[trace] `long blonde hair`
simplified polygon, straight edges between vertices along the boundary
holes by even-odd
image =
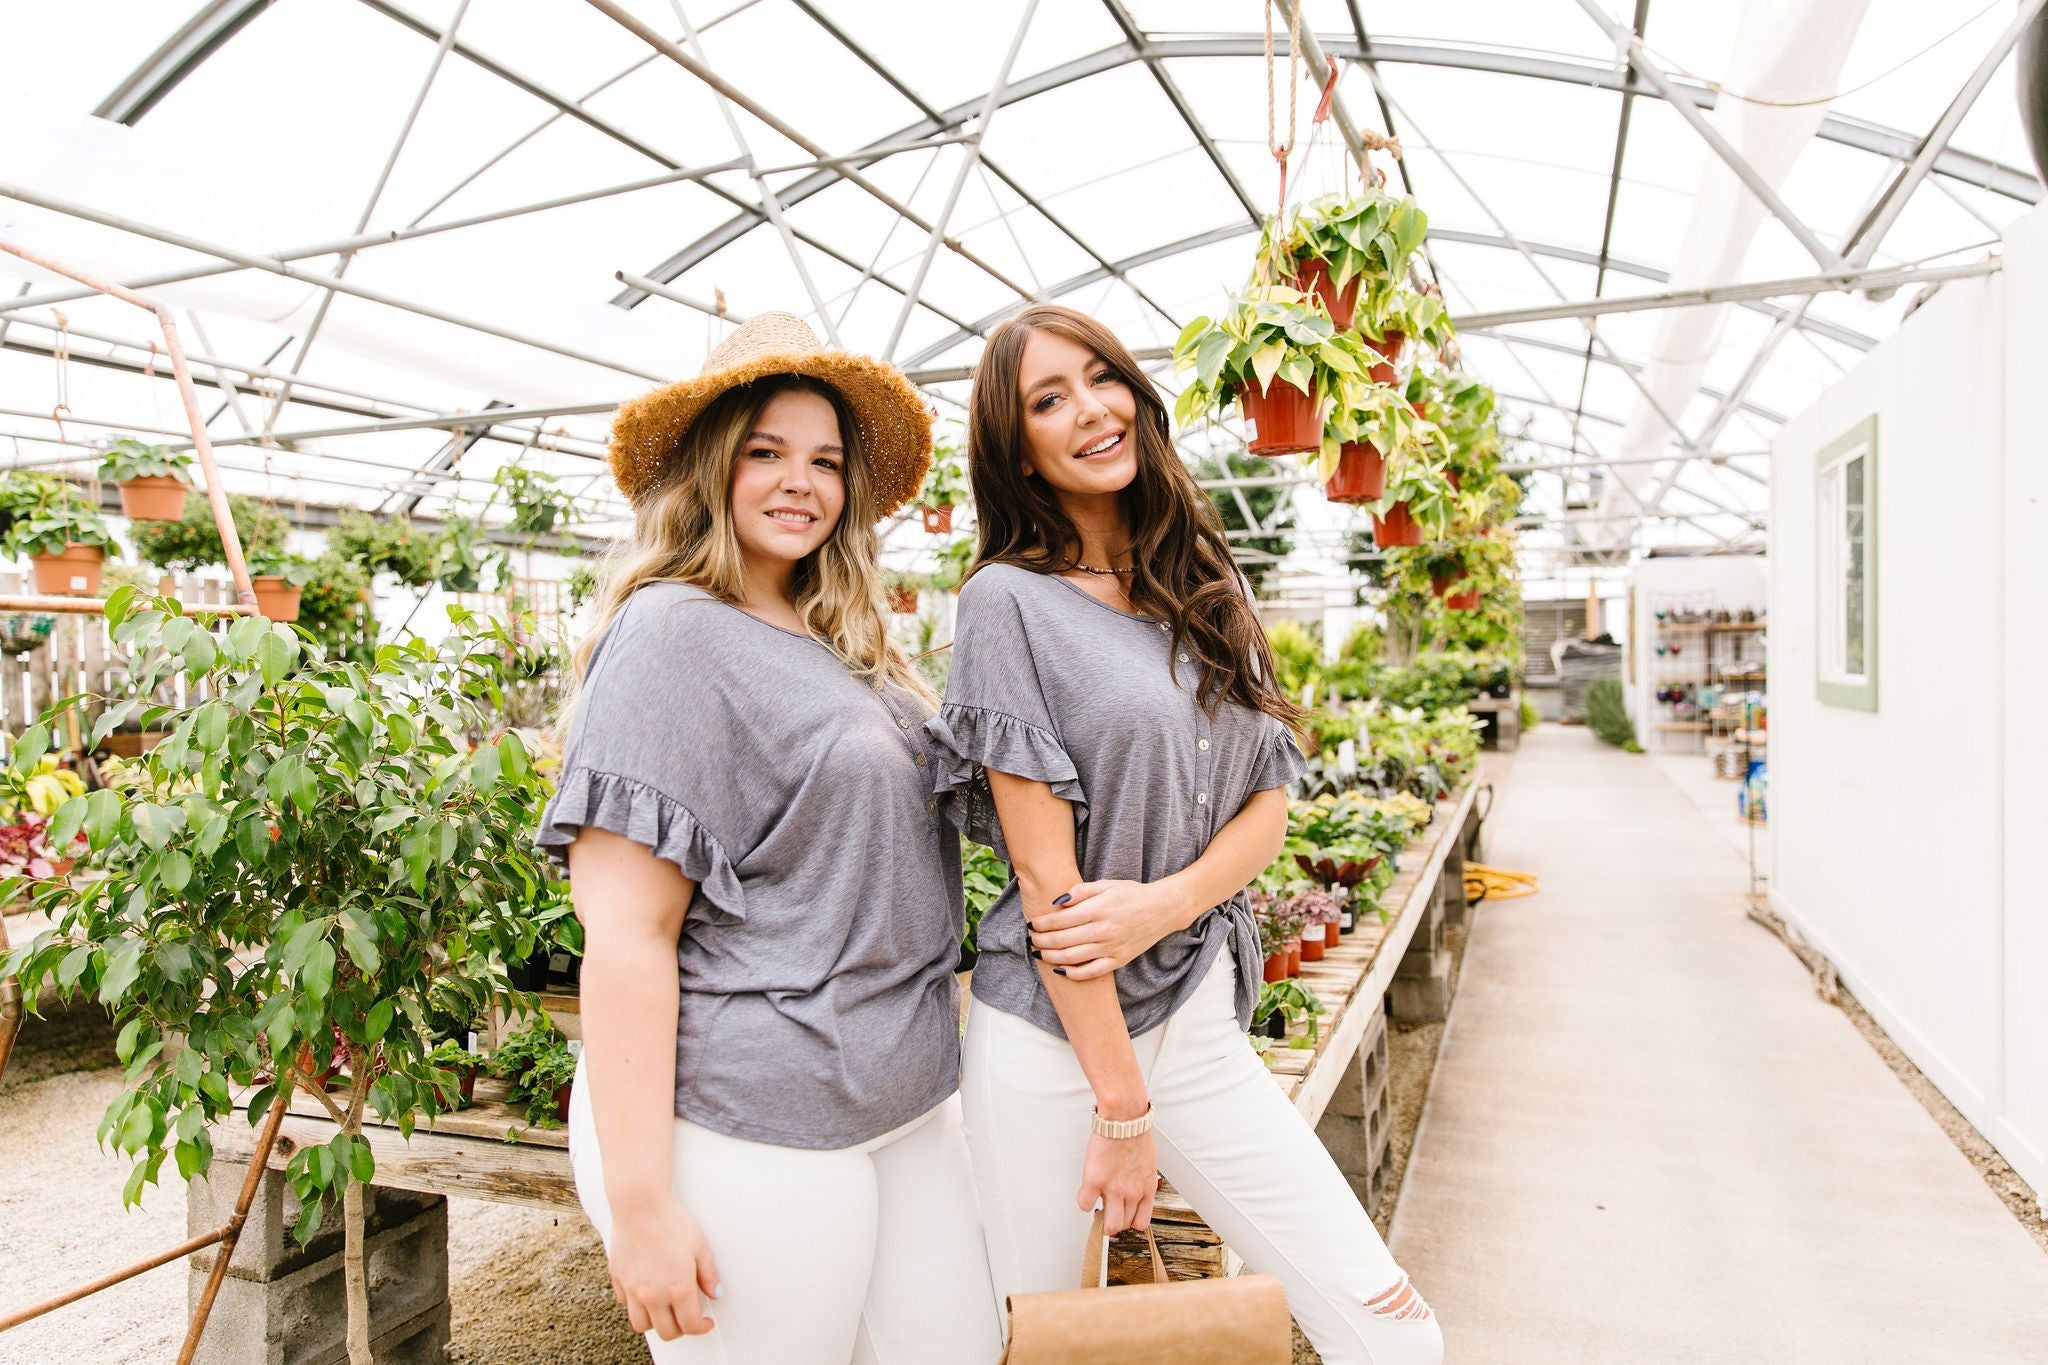
[[[657,581],[695,585],[727,603],[740,603],[744,587],[743,560],[731,513],[731,485],[748,436],[770,398],[790,390],[817,393],[833,405],[846,451],[844,507],[824,545],[796,565],[791,587],[796,613],[807,629],[859,678],[889,681],[936,705],[934,694],[887,631],[874,511],[876,500],[874,480],[851,408],[836,387],[803,375],[775,375],[729,389],[710,404],[684,434],[670,458],[671,475],[637,506],[632,539],[614,549],[601,575],[596,623],[572,651],[572,692],[562,709],[561,730],[566,734],[575,698],[597,643],[638,587]]]

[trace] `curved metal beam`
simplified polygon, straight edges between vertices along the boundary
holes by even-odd
[[[1372,62],[1420,65],[1546,80],[1662,100],[1660,91],[1600,63],[1517,52],[1376,39],[1369,52]],[[1263,37],[1255,35],[1125,42],[1077,58],[1011,84],[1001,100],[1005,106],[1132,63],[1215,57],[1263,57]],[[2024,169],[1950,148],[1937,157],[1934,171],[2028,204],[2041,201],[2042,185]],[[1817,137],[1895,160],[1909,161],[1920,148],[1919,138],[1904,131],[1830,113],[1823,119]],[[696,240],[644,275],[666,283],[745,233],[755,220],[738,216]],[[871,146],[879,147],[953,131],[978,114],[984,96],[963,102],[877,139]],[[828,170],[812,174],[780,191],[784,206],[796,204],[830,186],[838,177]],[[1355,37],[1322,39],[1326,54],[1357,61],[1368,55]],[[1719,96],[1715,90],[1675,79],[1672,86],[1703,110],[1713,109]],[[630,292],[613,301],[632,307],[643,297]]]
[[[270,5],[273,0],[210,0],[123,80],[94,110],[93,115],[127,125],[135,123],[240,29]]]

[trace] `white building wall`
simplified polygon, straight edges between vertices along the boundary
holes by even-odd
[[[1773,447],[1771,542],[1770,809],[1776,908],[1832,959],[1850,988],[1912,1059],[2038,1190],[2048,1187],[2048,896],[2029,855],[2048,844],[2048,801],[2039,788],[2048,753],[2035,705],[2048,671],[2048,578],[2041,547],[2048,542],[2048,441],[2037,416],[2048,374],[2048,347],[2038,321],[2048,309],[2048,213],[2037,212],[2012,231],[2003,275],[1950,283],[1779,435]],[[1821,704],[1816,695],[1816,465],[1819,451],[1873,413],[1878,418],[1876,476],[1877,711]]]

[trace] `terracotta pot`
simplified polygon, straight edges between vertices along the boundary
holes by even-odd
[[[1396,366],[1405,344],[1405,334],[1395,331],[1389,331],[1377,342],[1368,342],[1374,349],[1385,357],[1385,362],[1371,367],[1369,373],[1374,382],[1391,386],[1397,383]]]
[[[558,1121],[566,1123],[568,1119],[573,1086],[573,1082],[565,1082],[554,1090],[555,1117]]]
[[[1385,513],[1373,515],[1374,541],[1381,548],[1396,546],[1417,546],[1423,543],[1421,528],[1410,513],[1407,503],[1403,501],[1392,504]]]
[[[916,614],[918,607],[918,589],[910,586],[897,586],[888,589],[888,604],[890,612],[900,614]]]
[[[36,591],[41,594],[99,596],[106,552],[102,546],[69,542],[61,554],[31,556]]]
[[[143,476],[117,484],[124,516],[135,521],[159,521],[174,522],[181,519],[187,491],[183,481],[173,476]]]
[[[1301,945],[1303,963],[1323,960],[1326,944],[1325,934],[1327,929],[1321,924],[1304,927]]]
[[[1462,486],[1462,476],[1461,472],[1453,470],[1454,471],[1447,471],[1447,481],[1454,490],[1461,490]]]
[[[1381,452],[1369,442],[1346,442],[1341,446],[1338,466],[1325,488],[1326,496],[1334,503],[1360,504],[1375,501],[1384,493],[1385,459]]]
[[[1432,587],[1434,594],[1439,597],[1444,596],[1447,590],[1452,584],[1465,578],[1467,573],[1461,569],[1453,573],[1433,573],[1431,577]]]
[[[259,612],[269,620],[290,623],[299,617],[302,590],[301,586],[289,585],[282,576],[270,575],[252,576],[251,585],[257,600]]]
[[[1286,979],[1288,958],[1285,950],[1264,957],[1262,978],[1265,983],[1276,983]]]
[[[1476,589],[1470,589],[1465,591],[1448,595],[1444,598],[1446,609],[1453,611],[1477,611],[1480,603],[1480,592]]]
[[[923,521],[925,530],[933,535],[951,532],[953,508],[953,504],[941,504],[936,506],[927,506],[923,508]]]
[[[1286,960],[1286,975],[1291,978],[1299,976],[1302,963],[1302,950],[1300,940],[1296,939],[1289,941]]]
[[[1352,324],[1362,277],[1354,277],[1341,292],[1334,288],[1327,261],[1321,258],[1306,258],[1297,262],[1298,270],[1292,282],[1295,288],[1305,293],[1312,293],[1321,301],[1338,331],[1348,329]]]
[[[1238,398],[1241,409],[1256,433],[1247,448],[1253,455],[1270,456],[1320,450],[1322,437],[1316,393],[1312,390],[1307,393],[1276,377],[1262,393],[1248,386],[1239,390]]]

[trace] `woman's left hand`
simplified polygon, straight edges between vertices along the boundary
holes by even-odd
[[[1070,980],[1083,981],[1105,976],[1130,962],[1170,933],[1186,927],[1191,917],[1181,897],[1166,884],[1119,880],[1078,883],[1067,892],[1067,902],[1029,915],[1031,945],[1046,964],[1062,968]]]

